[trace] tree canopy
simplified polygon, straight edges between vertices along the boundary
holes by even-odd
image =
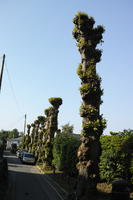
[[[133,136],[133,130],[131,129],[124,129],[123,131],[115,132],[110,131],[110,135],[112,135],[113,137],[113,135],[126,136]]]
[[[12,131],[5,130],[1,130],[0,133],[0,139],[5,138],[15,138],[19,137],[20,133],[19,133],[18,129],[14,128],[16,129],[10,130]]]
[[[74,126],[69,124],[68,122],[67,124],[63,125],[62,128],[62,133],[65,134],[73,134]]]

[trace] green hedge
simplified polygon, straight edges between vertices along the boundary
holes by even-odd
[[[80,142],[76,137],[70,134],[60,134],[58,135],[57,135],[54,141],[53,148],[53,154],[54,160],[53,158],[53,163],[56,168],[56,169],[61,170],[70,175],[74,175],[78,173],[77,172],[76,165],[78,160],[77,159],[77,150],[79,146]]]
[[[127,135],[116,135],[112,136],[101,136],[100,139],[101,144],[102,152],[100,159],[99,167],[100,169],[100,175],[101,181],[104,181],[111,182],[116,179],[124,179],[132,182],[133,184],[133,136]],[[54,141],[53,150],[53,158],[54,156],[53,164],[55,165],[56,169],[61,170],[70,175],[74,175],[78,173],[77,172],[76,165],[78,161],[77,158],[77,150],[80,144],[80,141],[72,135],[70,134],[61,134],[57,135]]]
[[[100,169],[100,173],[101,179],[105,180],[108,182],[110,182],[116,179],[121,178],[128,180],[133,181],[133,160],[131,155],[133,155],[133,136],[124,135],[126,136],[119,135],[115,135],[117,136],[101,136],[100,140],[101,142],[102,152],[100,160],[100,165],[99,163]]]

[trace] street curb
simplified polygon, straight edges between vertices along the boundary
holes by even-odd
[[[56,185],[56,189],[59,190],[60,190],[60,191],[63,195],[64,196],[68,195],[68,192],[63,188],[54,180],[50,177],[49,176],[49,175],[44,173],[42,169],[38,166],[36,164],[36,168],[40,171],[41,174],[45,174],[44,175],[48,181],[52,184],[54,184],[51,186],[55,188]],[[54,187],[54,185],[55,185],[55,186]],[[58,190],[58,192],[59,192],[59,191]]]

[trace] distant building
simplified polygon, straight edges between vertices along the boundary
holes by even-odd
[[[18,147],[22,140],[22,137],[17,137],[19,138],[15,138],[9,139],[8,137],[7,141],[7,145],[6,149],[10,149],[11,147],[11,145],[12,143],[17,144]]]

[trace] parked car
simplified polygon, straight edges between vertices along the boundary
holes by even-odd
[[[36,159],[33,153],[25,152],[24,152],[21,160],[23,164],[24,163],[31,164],[35,164],[36,163]]]
[[[27,152],[27,150],[20,150],[19,155],[20,160],[22,160],[23,154]]]

